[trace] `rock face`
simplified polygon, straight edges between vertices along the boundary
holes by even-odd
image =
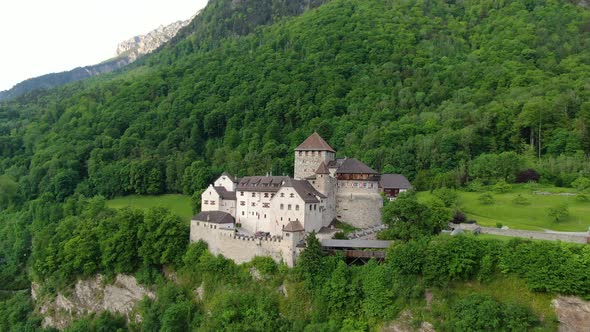
[[[155,50],[176,35],[180,29],[189,24],[191,20],[187,20],[185,21],[178,21],[166,26],[161,25],[161,26],[145,35],[139,35],[120,43],[117,48],[116,52],[118,57],[124,57],[128,59],[132,62],[141,56],[149,53]]]
[[[128,321],[141,321],[141,316],[132,313],[135,305],[146,296],[150,298],[155,298],[155,294],[142,286],[138,285],[137,281],[134,277],[125,275],[117,275],[115,281],[112,285],[104,285],[102,275],[97,275],[96,277],[86,280],[81,280],[77,282],[70,295],[66,296],[60,293],[52,301],[44,302],[38,298],[38,293],[39,285],[33,283],[32,290],[32,296],[34,300],[39,301],[37,304],[39,311],[44,317],[42,325],[44,328],[51,327],[59,329],[63,329],[69,325],[72,321],[80,316],[90,313],[97,313],[105,310],[113,313],[117,313],[125,315]]]
[[[590,331],[590,301],[584,301],[577,297],[567,296],[560,296],[552,301],[552,304],[555,309],[559,322],[559,332],[575,332]]]
[[[69,71],[48,74],[26,80],[17,84],[11,89],[4,91],[0,91],[0,101],[18,97],[28,92],[39,89],[56,87],[97,75],[114,71],[123,67],[133,62],[142,56],[153,51],[174,37],[178,31],[189,23],[194,18],[184,21],[178,21],[166,26],[161,26],[145,35],[136,36],[119,44],[116,51],[118,55],[114,58],[98,64],[84,67],[78,67]]]

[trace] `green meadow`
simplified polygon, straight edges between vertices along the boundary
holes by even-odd
[[[479,199],[483,192],[467,192],[458,190],[458,208],[467,215],[467,219],[474,220],[482,226],[495,227],[499,224],[515,229],[532,230],[537,231],[547,229],[558,231],[586,231],[590,225],[590,201],[581,201],[575,196],[568,196],[558,195],[562,193],[575,193],[575,189],[569,188],[542,188],[528,189],[526,185],[514,186],[508,193],[498,193],[487,191],[493,195],[494,204],[482,204]],[[558,222],[553,221],[548,212],[549,209],[564,204],[568,205],[569,216],[563,220]],[[427,200],[433,196],[430,192],[419,192],[418,196],[420,200]],[[515,204],[515,198],[520,194],[528,204]],[[543,195],[533,194],[533,191],[550,192],[552,195]]]
[[[190,197],[178,194],[165,194],[167,195],[150,196],[134,195],[115,198],[107,202],[107,205],[112,208],[120,209],[128,206],[145,210],[154,207],[164,207],[169,209],[173,212],[180,216],[185,220],[190,220],[192,216]]]

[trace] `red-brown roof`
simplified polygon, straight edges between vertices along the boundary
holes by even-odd
[[[377,172],[357,159],[349,158],[344,160],[336,172],[338,174],[379,174]]]
[[[330,174],[330,173],[325,163],[323,162],[322,161],[318,168],[315,172],[317,174]]]
[[[316,132],[311,135],[302,143],[294,151],[324,151],[335,152],[333,148]]]

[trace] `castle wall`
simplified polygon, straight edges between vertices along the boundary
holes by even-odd
[[[327,151],[295,151],[294,168],[294,179],[304,179],[309,176],[314,175],[319,166],[323,162],[328,163],[329,161],[334,160],[334,153]]]
[[[359,228],[365,228],[381,224],[381,208],[383,205],[383,198],[376,192],[366,193],[360,192],[346,191],[342,192],[339,190],[336,195],[336,218],[347,223]]]
[[[316,179],[311,181],[312,185],[315,189],[327,197],[323,199],[322,214],[322,226],[327,227],[336,217],[336,205],[335,196],[336,186],[337,180],[333,177],[327,174],[317,174]]]
[[[236,206],[236,222],[241,224],[243,228],[250,232],[265,231],[271,223],[275,224],[271,214],[270,203],[274,193],[270,192],[263,192],[241,191],[237,190],[236,195],[237,199]]]
[[[214,255],[221,254],[225,257],[233,260],[238,264],[250,261],[256,256],[267,256],[278,262],[284,261],[290,267],[294,266],[296,262],[296,257],[300,251],[295,246],[300,239],[297,237],[297,233],[284,233],[285,236],[275,236],[261,239],[250,236],[245,236],[236,234],[233,229],[212,229],[205,223],[192,220],[190,231],[190,241],[195,242],[202,240],[207,242],[209,250]]]

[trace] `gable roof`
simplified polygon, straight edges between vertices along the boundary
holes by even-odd
[[[330,173],[326,164],[322,161],[318,168],[315,172],[317,174],[330,174]]]
[[[305,203],[318,203],[321,201],[316,197],[326,198],[326,196],[317,191],[308,181],[304,180],[295,180],[291,179],[289,182],[285,183],[285,186],[293,187],[297,194],[302,198]]]
[[[338,174],[378,174],[377,172],[357,159],[349,158],[344,160],[336,172]]]
[[[222,177],[220,176],[225,176],[229,178],[230,180],[231,181],[235,183],[237,182],[237,179],[227,172],[225,171],[219,176]]]
[[[392,188],[395,189],[409,189],[413,187],[404,175],[398,174],[382,174],[379,183],[379,187],[386,189]]]
[[[216,187],[213,187],[218,194],[219,194],[222,199],[227,200],[234,200],[236,199],[236,195],[235,191],[229,191],[224,187],[218,186],[214,186]]]
[[[275,192],[279,190],[282,184],[290,179],[288,176],[250,176],[241,178],[237,186],[237,190],[244,191],[267,192]]]
[[[288,232],[297,232],[304,231],[304,229],[300,222],[297,220],[293,221],[290,221],[283,229],[283,231]]]
[[[316,132],[311,135],[302,143],[294,151],[327,151],[335,153],[334,149]]]
[[[234,219],[229,213],[221,211],[203,211],[198,214],[192,218],[194,220],[213,223],[219,224],[223,224],[234,223],[235,221]]]

